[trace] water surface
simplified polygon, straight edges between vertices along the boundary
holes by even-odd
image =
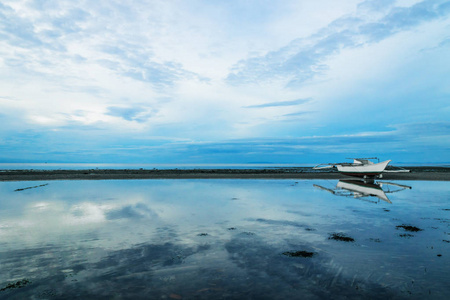
[[[93,298],[214,299],[307,299],[348,298],[445,299],[449,297],[450,188],[447,182],[400,182],[413,188],[387,194],[391,203],[372,197],[337,196],[315,186],[319,185],[332,190],[339,183],[335,180],[107,180],[95,181],[0,182],[0,298],[23,299]],[[354,241],[335,240],[333,236],[348,237]]]

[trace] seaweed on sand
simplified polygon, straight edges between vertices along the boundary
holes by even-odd
[[[301,250],[303,251],[290,251],[284,252],[281,254],[291,257],[303,257],[307,258],[312,257],[316,254],[313,252],[312,252]]]
[[[20,191],[24,191],[24,190],[36,188],[45,186],[49,185],[47,184],[49,183],[45,184],[34,186],[29,187],[21,188],[14,190],[15,192]]]
[[[417,227],[409,225],[401,224],[403,225],[400,225],[396,226],[397,229],[402,228],[406,231],[412,232],[416,232],[424,230]]]
[[[255,235],[255,233],[251,232],[243,232],[240,234],[244,235],[251,236]]]
[[[22,288],[32,282],[27,279],[23,279],[14,283],[10,283],[4,287],[0,289],[0,292],[3,291],[10,289],[13,289]]]
[[[414,235],[410,234],[401,234],[398,236],[406,238],[414,237]]]
[[[346,234],[340,233],[332,233],[328,239],[336,240],[339,241],[350,242],[354,242],[355,240],[351,237],[344,235]]]

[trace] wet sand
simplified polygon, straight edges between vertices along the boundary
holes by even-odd
[[[100,169],[78,170],[4,170],[0,171],[0,181],[36,181],[59,180],[102,180],[125,179],[344,179],[352,178],[337,172],[323,171],[317,171],[304,167],[297,168],[277,168],[255,169],[150,169]],[[450,181],[450,168],[446,167],[404,167],[412,171],[408,173],[383,173],[383,180],[416,180],[439,181]]]

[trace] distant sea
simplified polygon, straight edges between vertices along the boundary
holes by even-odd
[[[96,169],[176,169],[259,169],[282,168],[291,168],[312,167],[318,164],[301,163],[297,164],[257,163],[237,164],[137,164],[115,163],[0,163],[0,170],[73,170]],[[436,166],[449,167],[449,164],[435,163],[394,163],[393,166]]]
[[[0,170],[72,170],[95,169],[172,169],[247,169],[280,168],[312,167],[316,164],[265,164],[261,163],[241,164],[131,164],[109,163],[0,163]]]

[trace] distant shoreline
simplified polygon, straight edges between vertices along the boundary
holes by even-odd
[[[310,168],[274,168],[252,169],[97,169],[75,170],[0,170],[0,181],[37,181],[60,180],[121,180],[144,179],[337,179],[345,179],[356,178],[346,176],[337,172],[321,171],[315,171]],[[450,168],[446,167],[404,167],[412,171],[408,173],[383,173],[383,180],[414,180],[437,181],[450,181]]]

